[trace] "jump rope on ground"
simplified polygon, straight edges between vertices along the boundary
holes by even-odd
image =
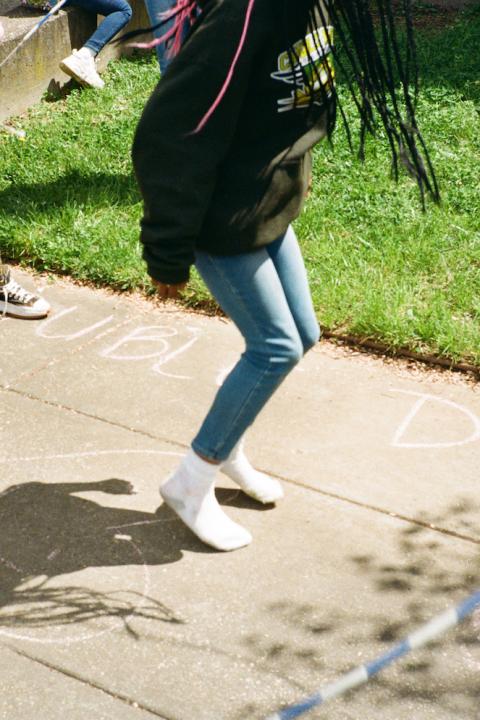
[[[314,694],[269,716],[266,720],[292,720],[324,704],[328,701],[338,697],[366,683],[373,677],[395,662],[404,657],[412,651],[429,643],[460,623],[480,607],[480,588],[458,605],[439,615],[409,635],[402,641],[395,645],[388,651],[370,662],[362,665],[342,676],[337,680],[325,686]]]

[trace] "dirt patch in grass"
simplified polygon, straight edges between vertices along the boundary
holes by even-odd
[[[412,2],[413,21],[415,28],[419,30],[439,31],[454,24],[458,17],[460,11],[480,5],[478,0],[431,0],[428,2]],[[400,19],[403,15],[403,10],[404,0],[392,0],[392,3],[395,15]]]

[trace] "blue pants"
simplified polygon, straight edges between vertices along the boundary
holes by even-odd
[[[256,251],[234,256],[220,256],[196,251],[196,267],[207,286],[226,314],[232,319],[245,339],[246,348],[240,359],[223,383],[192,445],[196,453],[216,461],[225,461],[233,448],[286,376],[310,348],[318,342],[320,335],[318,323],[314,312],[304,264],[293,229],[289,229],[284,237]]]
[[[157,24],[161,19],[161,14],[173,8],[176,4],[176,0],[145,0],[146,8],[152,25]],[[167,49],[164,43],[156,46],[157,57],[162,74],[166,69],[169,63],[169,59],[167,55]],[[172,25],[173,23],[173,19],[153,32],[154,37],[158,38],[165,34]]]
[[[105,16],[105,18],[85,44],[84,46],[90,49],[97,55],[103,48],[130,20],[132,16],[132,9],[126,0],[68,0],[65,6],[77,6],[82,8],[89,12]]]
[[[156,25],[161,19],[162,13],[171,10],[176,4],[176,0],[145,0],[146,8],[152,25]],[[161,73],[165,72],[170,61],[165,43],[156,46],[156,51]],[[154,31],[154,37],[157,38],[161,37],[172,27],[174,20],[172,19]],[[184,29],[186,34],[187,28]]]

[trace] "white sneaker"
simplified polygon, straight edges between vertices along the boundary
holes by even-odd
[[[0,265],[0,315],[8,315],[12,317],[30,319],[39,319],[45,317],[50,310],[50,306],[47,301],[31,293],[17,283],[11,276],[10,269],[4,265]]]
[[[91,55],[86,55],[80,54],[77,50],[73,50],[72,54],[61,61],[60,66],[61,70],[71,77],[75,79],[81,84],[99,89],[103,88],[105,84],[96,71],[95,60]]]

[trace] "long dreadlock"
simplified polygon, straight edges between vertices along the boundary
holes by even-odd
[[[417,182],[424,205],[426,191],[435,201],[439,201],[439,189],[427,149],[418,128],[415,111],[418,94],[418,77],[411,7],[411,0],[402,0],[401,12],[405,28],[405,51],[400,49],[396,20],[390,0],[311,0],[308,23],[311,42],[304,45],[309,60],[308,67],[313,74],[307,75],[297,53],[293,60],[295,67],[300,67],[303,75],[301,82],[310,94],[312,105],[319,96],[327,109],[332,103],[328,101],[334,98],[344,124],[350,146],[352,142],[350,127],[334,82],[334,69],[326,53],[331,52],[336,67],[344,80],[355,105],[360,121],[360,136],[359,155],[363,160],[366,134],[376,135],[379,124],[383,127],[390,147],[393,175],[398,179],[400,161]],[[327,131],[331,135],[336,117],[331,113],[327,118]],[[327,48],[324,47],[318,31],[319,21],[327,38]],[[315,48],[315,58],[310,50],[312,40]],[[378,31],[375,26],[374,17],[378,18]],[[339,39],[338,46],[334,41],[334,36]],[[323,63],[317,60],[323,56]]]
[[[401,15],[405,30],[405,51],[400,50],[396,21],[391,0],[305,0],[308,7],[308,23],[309,41],[300,49],[297,43],[288,42],[288,52],[294,80],[294,106],[299,95],[306,93],[310,100],[310,109],[321,103],[327,114],[327,130],[330,137],[335,126],[335,107],[339,110],[351,148],[352,138],[349,123],[336,87],[334,65],[345,81],[360,119],[360,137],[359,154],[363,159],[366,134],[376,135],[379,124],[383,127],[389,144],[394,177],[398,178],[399,160],[417,182],[424,205],[426,191],[435,201],[439,201],[439,190],[430,158],[416,121],[415,110],[418,92],[418,78],[412,16],[411,0],[400,0]],[[172,20],[171,27],[158,39],[140,47],[151,47],[163,42],[169,43],[173,55],[179,50],[186,23],[192,25],[202,10],[202,0],[178,0],[173,10],[163,14],[155,26],[127,34],[122,40],[134,37],[140,33],[158,29]],[[246,39],[256,0],[248,0],[244,25],[236,52],[218,96],[198,124],[195,132],[201,131],[221,102],[229,86]],[[288,38],[289,13],[299,12],[292,5],[291,0],[283,0],[282,14],[285,33]]]

